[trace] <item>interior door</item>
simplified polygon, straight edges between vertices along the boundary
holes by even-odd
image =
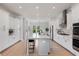
[[[52,34],[52,41],[53,39],[53,24],[52,27],[52,32],[51,30]]]

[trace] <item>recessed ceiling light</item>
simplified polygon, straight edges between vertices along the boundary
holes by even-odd
[[[39,9],[39,6],[34,7],[37,9]]]
[[[23,6],[19,6],[20,10],[22,7]]]
[[[55,9],[57,7],[53,6],[52,8]]]

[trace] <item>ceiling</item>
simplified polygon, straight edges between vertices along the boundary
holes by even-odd
[[[23,16],[25,17],[32,18],[56,18],[59,13],[60,13],[65,9],[69,8],[69,7],[73,5],[70,3],[3,3],[5,4],[1,4],[1,5],[10,11]]]

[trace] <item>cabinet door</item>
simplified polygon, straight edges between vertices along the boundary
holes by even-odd
[[[72,13],[71,16],[72,14],[72,19],[73,23],[78,23],[79,21],[79,4],[76,4],[72,9]]]
[[[48,55],[49,49],[50,49],[49,44],[49,39],[42,39],[38,41],[38,55]]]
[[[8,13],[2,10],[0,10],[0,51],[4,49],[8,46],[8,19],[9,21],[8,17]]]

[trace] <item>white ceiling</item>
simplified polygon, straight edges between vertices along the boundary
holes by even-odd
[[[16,13],[19,14],[25,17],[28,17],[28,18],[49,18],[50,17],[50,18],[56,18],[59,13],[62,12],[65,9],[69,8],[70,6],[72,6],[71,2],[70,4],[69,3],[6,3],[6,4],[2,4],[3,7],[7,8],[9,10]],[[53,7],[55,7],[53,8]],[[20,6],[21,6],[21,7]],[[20,8],[19,7],[20,7]],[[39,8],[38,8],[39,7]]]

